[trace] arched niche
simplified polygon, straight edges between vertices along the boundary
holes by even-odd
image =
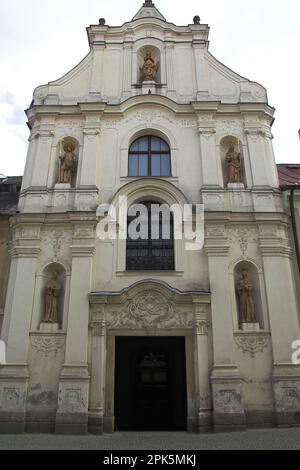
[[[238,316],[238,324],[240,329],[244,329],[243,324],[255,325],[259,325],[259,329],[264,329],[263,308],[262,295],[259,274],[257,267],[252,263],[248,261],[241,261],[235,266],[234,273],[234,279],[236,300],[236,304]],[[241,294],[241,282],[246,272],[247,280],[252,288],[251,296],[252,298],[254,309],[254,321],[249,322],[245,321],[244,315],[245,311],[242,306],[243,302]],[[251,330],[251,325],[247,329]]]
[[[49,324],[47,325],[56,324],[60,330],[63,324],[64,318],[64,308],[66,288],[66,271],[63,265],[57,262],[53,262],[45,267],[42,272],[40,287],[40,325]],[[55,280],[59,287],[58,294],[56,299],[57,311],[57,321],[50,321],[47,318],[46,296],[50,283],[54,281]]]
[[[142,47],[137,51],[137,83],[142,83],[143,81],[142,70],[147,56],[151,57],[152,60],[157,69],[155,79],[154,81],[157,83],[161,83],[161,54],[160,49],[152,45],[148,46],[146,45]]]
[[[219,146],[223,177],[224,185],[226,187],[237,187],[242,188],[246,186],[245,170],[243,150],[243,147],[238,137],[229,135],[222,138]],[[234,156],[234,160],[233,162],[232,156]],[[228,162],[230,158],[231,162]]]
[[[67,185],[73,188],[76,186],[77,172],[78,167],[79,147],[79,142],[74,137],[68,136],[61,139],[58,143],[57,147],[56,170],[56,184],[61,185]]]

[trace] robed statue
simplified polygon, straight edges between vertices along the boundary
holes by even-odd
[[[59,323],[58,312],[58,306],[59,298],[61,290],[61,285],[58,279],[59,274],[56,270],[53,277],[47,284],[45,290],[45,314],[42,322],[49,323]]]
[[[226,155],[226,161],[228,169],[228,179],[229,183],[241,183],[241,160],[240,153],[236,152],[233,143],[230,143],[228,151]]]
[[[75,154],[75,150],[74,145],[68,143],[64,145],[64,154],[59,157],[60,161],[59,175],[58,182],[59,183],[71,184],[76,173],[77,167],[77,158]]]
[[[143,67],[141,69],[142,81],[155,81],[160,64],[159,61],[156,64],[155,62],[151,55],[151,51],[147,51],[144,61]]]
[[[237,290],[239,295],[240,305],[241,323],[257,323],[257,322],[253,297],[253,286],[249,278],[248,270],[242,270],[241,277],[239,281],[237,286]]]

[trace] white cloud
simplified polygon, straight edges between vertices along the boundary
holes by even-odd
[[[1,59],[0,70],[0,135],[2,151],[0,158],[0,173],[19,174],[23,172],[26,153],[26,140],[28,133],[25,114],[21,119],[21,111],[29,106],[34,88],[62,76],[84,57],[88,51],[88,45],[85,27],[92,23],[97,24],[100,17],[105,17],[108,25],[117,25],[131,20],[142,4],[143,0],[126,0],[126,2],[93,0],[46,0],[0,0],[0,55]],[[296,0],[222,0],[174,2],[170,0],[156,0],[156,5],[167,19],[176,24],[189,24],[197,13],[203,22],[210,24],[211,28],[210,40],[210,51],[221,61],[241,75],[261,83],[267,88],[270,105],[276,107],[276,120],[273,128],[275,153],[277,161],[299,161],[300,145],[297,132],[300,125],[298,116],[299,94],[299,71],[298,48],[300,36],[298,22],[300,15],[300,2]],[[12,97],[12,102],[3,100],[3,96]]]

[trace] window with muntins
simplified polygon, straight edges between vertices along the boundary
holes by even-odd
[[[155,177],[167,177],[171,176],[171,158],[169,145],[161,138],[154,136],[144,136],[134,141],[129,150],[129,176],[144,177],[150,176]]]
[[[160,213],[159,222],[159,236],[157,239],[153,239],[152,235],[151,212],[151,205],[160,203],[147,201],[141,203],[146,206],[148,211],[147,228],[148,236],[147,238],[131,239],[127,229],[126,258],[126,271],[145,271],[149,270],[164,271],[168,270],[171,271],[175,269],[174,244],[173,214],[170,211],[170,221],[169,234],[168,238],[163,237],[163,225],[162,216]],[[128,228],[130,223],[134,218],[128,216],[127,222]]]

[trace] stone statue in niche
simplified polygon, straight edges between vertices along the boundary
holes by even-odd
[[[241,160],[240,153],[236,152],[234,146],[235,145],[231,142],[229,145],[229,147],[228,151],[226,155],[226,161],[228,169],[228,175],[229,183],[241,183]]]
[[[156,64],[155,62],[151,55],[151,51],[147,51],[146,56],[144,59],[144,63],[142,69],[141,67],[142,81],[154,81],[156,80],[157,72],[158,70],[160,65],[159,60]]]
[[[251,282],[249,278],[248,270],[242,270],[241,277],[238,283],[237,290],[239,295],[240,305],[241,323],[256,323],[257,321],[253,297],[253,287]]]
[[[59,274],[56,270],[53,277],[47,284],[45,290],[45,314],[42,322],[49,323],[59,323],[58,314],[58,304],[61,288],[61,284],[58,279]]]
[[[63,155],[59,157],[60,161],[59,174],[58,183],[71,184],[76,173],[77,167],[77,158],[75,154],[75,148],[73,144],[68,143],[63,146],[64,151]]]

